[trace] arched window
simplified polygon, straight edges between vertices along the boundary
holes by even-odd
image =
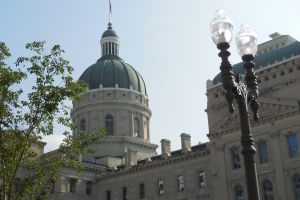
[[[295,175],[293,179],[293,184],[294,188],[295,198],[296,200],[300,200],[300,175]]]
[[[112,116],[111,115],[107,115],[105,118],[105,126],[107,133],[107,135],[114,135],[114,120]]]
[[[234,200],[245,200],[245,193],[243,187],[240,185],[236,185],[234,188]]]
[[[140,125],[139,127],[139,122],[138,118],[134,118],[134,129],[133,136],[135,137],[139,137],[140,134],[139,133]]]
[[[86,121],[83,117],[83,119],[81,119],[80,124],[80,130],[82,131],[86,131]]]
[[[263,188],[263,192],[264,200],[274,200],[273,189],[272,183],[268,180],[264,180],[266,181],[263,181],[262,186]]]

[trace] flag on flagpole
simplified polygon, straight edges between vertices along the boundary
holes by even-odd
[[[110,14],[112,11],[111,1],[109,0],[109,8]]]
[[[111,22],[112,8],[111,1],[109,0],[109,22]]]

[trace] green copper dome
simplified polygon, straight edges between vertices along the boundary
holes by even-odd
[[[112,24],[110,23],[108,23],[108,27],[106,31],[103,32],[105,33],[103,33],[101,38],[110,37],[118,37],[118,36],[114,30],[112,28]]]
[[[97,61],[97,62],[86,69],[79,79],[87,83],[90,89],[105,88],[122,88],[134,90],[139,92],[147,96],[146,87],[144,81],[140,74],[131,66],[123,61],[122,59],[117,56],[104,56]]]

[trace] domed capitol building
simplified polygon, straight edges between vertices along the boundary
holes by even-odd
[[[150,135],[149,124],[151,117],[151,111],[149,107],[149,98],[145,82],[137,70],[123,60],[119,55],[120,41],[110,22],[101,39],[101,58],[85,70],[79,79],[88,83],[89,89],[78,102],[73,102],[71,117],[78,125],[81,131],[92,131],[105,127],[107,130],[105,138],[97,144],[101,149],[94,154],[86,154],[79,158],[85,168],[79,177],[74,169],[66,169],[60,173],[60,177],[55,184],[49,199],[114,200],[245,200],[247,195],[243,157],[241,156],[240,129],[238,113],[229,114],[220,74],[207,81],[207,112],[209,128],[209,142],[191,146],[190,135],[185,133],[180,134],[182,147],[172,152],[170,141],[166,138],[161,139],[161,154],[155,153],[158,145],[150,143]],[[260,106],[259,113],[261,119],[257,122],[251,121],[252,130],[255,140],[258,181],[261,199],[267,200],[276,199],[287,200],[300,199],[300,156],[299,152],[300,132],[300,42],[289,36],[276,33],[269,35],[272,39],[259,45],[255,61],[260,93],[259,102]],[[234,72],[243,73],[243,63],[234,64]]]

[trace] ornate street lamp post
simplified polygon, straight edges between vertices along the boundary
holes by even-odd
[[[244,159],[248,197],[249,200],[259,200],[259,193],[257,179],[256,165],[254,159],[255,149],[253,136],[251,133],[248,109],[248,104],[249,104],[254,114],[254,120],[258,121],[258,112],[257,114],[258,106],[257,100],[258,94],[258,88],[256,80],[256,76],[253,71],[255,65],[253,62],[255,54],[257,50],[256,35],[247,25],[242,25],[240,30],[235,38],[239,54],[240,54],[244,63],[244,67],[246,72],[244,76],[240,75],[234,77],[233,68],[228,59],[230,52],[226,50],[230,47],[229,43],[231,42],[233,36],[232,35],[233,23],[225,14],[224,10],[218,10],[210,25],[210,29],[212,38],[217,47],[220,51],[219,56],[222,60],[220,68],[223,86],[226,92],[225,97],[229,105],[229,110],[232,114],[234,110],[233,101],[235,97],[239,110],[241,133],[242,152]]]

